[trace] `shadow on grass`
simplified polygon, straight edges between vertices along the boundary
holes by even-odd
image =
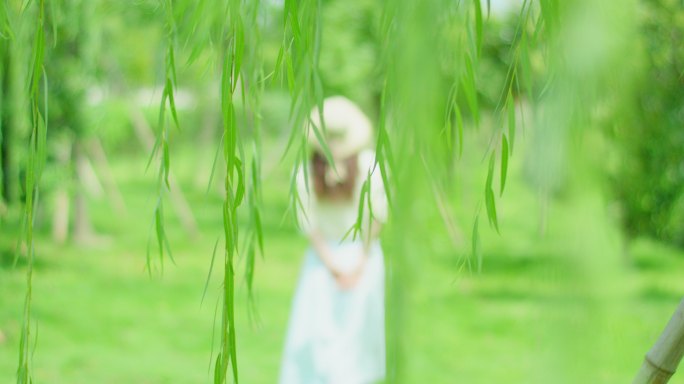
[[[4,269],[8,270],[15,269],[24,269],[28,264],[28,258],[24,255],[18,255],[16,250],[13,248],[0,248],[0,269]],[[38,257],[34,259],[34,268],[38,270],[43,269],[47,267],[49,263],[42,258]]]
[[[675,269],[680,269],[684,267],[684,258],[682,253],[682,249],[658,242],[656,240],[645,238],[641,238],[633,240],[629,251],[631,264],[637,270],[646,272],[651,271],[655,272],[668,271]]]
[[[640,298],[650,301],[667,302],[675,302],[681,299],[684,294],[684,292],[678,292],[674,290],[656,286],[647,286],[642,289],[639,294]]]
[[[646,272],[649,271],[657,272],[660,271],[666,271],[671,269],[675,263],[668,258],[660,257],[638,255],[633,258],[632,263],[633,267],[640,271]]]

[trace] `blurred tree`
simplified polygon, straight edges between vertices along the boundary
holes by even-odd
[[[88,0],[64,0],[59,7],[53,7],[47,14],[47,41],[52,42],[45,66],[49,83],[48,94],[49,113],[48,118],[50,128],[48,132],[49,151],[58,174],[67,175],[55,181],[55,206],[53,222],[53,234],[56,241],[65,242],[68,232],[70,212],[73,212],[73,223],[74,237],[77,242],[87,242],[92,238],[93,232],[87,212],[87,203],[84,193],[85,182],[84,170],[87,166],[86,145],[86,136],[93,130],[89,125],[86,112],[86,93],[89,85],[93,84],[94,62],[97,47],[94,43],[93,38],[94,8],[96,1]],[[73,200],[73,207],[68,203]]]
[[[355,100],[365,106],[371,106],[377,110],[379,105],[382,82],[379,60],[381,46],[378,32],[381,10],[381,5],[378,1],[366,0],[345,1],[341,0],[328,0],[323,2],[322,13],[321,55],[319,64],[324,87],[327,94],[334,95],[340,94]]]
[[[684,246],[684,150],[684,66],[684,50],[680,49],[684,41],[684,9],[680,0],[643,0],[642,4],[641,21],[641,41],[646,59],[641,63],[643,70],[637,84],[637,97],[629,111],[622,110],[616,111],[618,116],[612,115],[618,123],[613,125],[613,137],[621,152],[619,166],[614,167],[613,182],[617,197],[622,207],[622,218],[626,231],[630,236],[649,235]]]
[[[16,26],[11,21],[18,12],[20,3],[9,1],[0,5],[0,218],[4,207],[16,207],[25,197],[25,169],[24,161],[27,155],[25,147],[21,143],[27,139],[30,123],[28,117],[26,84],[23,80],[26,78],[28,69],[25,63],[27,59],[27,47],[30,43],[26,36],[15,31]]]

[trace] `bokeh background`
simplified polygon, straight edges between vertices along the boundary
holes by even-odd
[[[466,115],[463,155],[451,165],[453,180],[445,197],[451,214],[445,220],[443,201],[429,193],[414,202],[419,245],[409,263],[403,337],[405,383],[614,383],[630,381],[684,293],[684,50],[684,8],[679,0],[643,0],[631,3],[636,31],[630,36],[631,55],[605,61],[615,69],[629,67],[629,81],[599,80],[625,98],[598,103],[599,129],[563,143],[548,130],[548,122],[563,116],[537,116],[529,93],[518,94],[517,136],[505,193],[498,201],[499,233],[479,219],[481,258],[473,256],[472,233],[488,168],[485,154],[497,125],[496,109],[511,59],[509,52],[518,24],[521,1],[492,0],[477,71],[477,94],[482,118],[478,129]],[[178,89],[176,99],[181,129],[171,131],[172,187],[165,210],[165,227],[175,263],[154,261],[151,273],[145,269],[148,249],[156,256],[153,224],[158,190],[156,170],[146,168],[157,126],[165,57],[163,18],[156,1],[91,1],[85,18],[80,1],[70,0],[53,12],[58,38],[46,57],[49,92],[48,158],[40,189],[40,204],[35,216],[36,252],[33,295],[35,335],[34,376],[38,383],[196,383],[210,381],[220,283],[217,270],[210,274],[213,249],[222,235],[222,167],[212,170],[222,134],[216,62],[206,51],[194,56],[191,48],[177,50]],[[248,300],[244,278],[238,280],[237,314],[239,371],[243,383],[276,383],[290,303],[307,242],[294,225],[289,192],[294,156],[283,156],[288,139],[290,95],[278,79],[267,83],[263,99],[263,222],[266,252],[256,263],[254,306]],[[323,21],[320,67],[326,95],[342,94],[356,101],[374,121],[378,119],[382,86],[379,1],[367,0],[324,0],[321,17]],[[15,381],[25,288],[26,251],[20,244],[28,127],[2,122],[2,195],[0,202],[0,383]],[[282,2],[264,2],[262,48],[266,71],[273,71],[282,39]],[[548,69],[543,57],[547,46],[532,47],[526,88],[543,93]],[[15,60],[3,39],[3,91],[21,85]],[[571,159],[577,146],[590,149],[588,159]],[[586,28],[590,41],[603,37],[600,28]],[[382,244],[389,255],[397,242],[384,235]],[[12,100],[2,99],[2,107],[9,111]]]

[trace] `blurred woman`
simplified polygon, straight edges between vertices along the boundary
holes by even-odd
[[[356,105],[341,96],[324,100],[323,111],[324,128],[320,123],[320,113],[315,107],[309,118],[324,134],[334,164],[330,164],[311,126],[307,132],[313,155],[309,163],[297,170],[297,186],[301,203],[297,206],[300,226],[309,239],[311,248],[307,251],[293,302],[280,377],[280,384],[364,384],[376,382],[385,378],[384,299],[384,275],[383,256],[378,239],[380,226],[387,218],[387,203],[380,171],[374,167],[374,153],[368,149],[372,143],[372,129],[370,121]],[[362,187],[367,179],[370,183],[369,193],[365,194],[361,231],[355,237],[348,232],[357,223]]]

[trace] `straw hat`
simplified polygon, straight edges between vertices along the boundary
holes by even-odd
[[[370,121],[357,105],[345,97],[335,96],[323,100],[323,117],[325,124],[325,130],[323,135],[334,159],[343,160],[370,146],[372,142],[372,126]],[[313,148],[322,152],[322,147],[310,123],[308,123],[308,139]],[[323,133],[323,128],[320,122],[320,115],[318,107],[314,107],[310,115],[311,122]]]

